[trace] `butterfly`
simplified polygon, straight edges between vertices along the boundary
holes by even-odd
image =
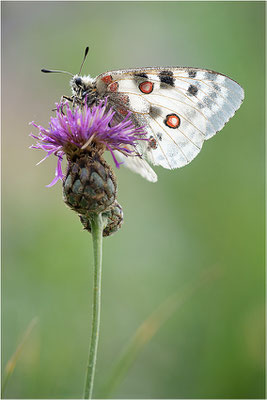
[[[147,133],[148,141],[140,141],[136,146],[138,157],[129,157],[117,151],[116,156],[125,166],[138,173],[149,181],[156,182],[157,176],[150,164],[170,169],[180,168],[190,163],[200,151],[205,140],[210,138],[220,131],[240,106],[244,98],[244,90],[238,83],[223,74],[207,69],[183,67],[148,67],[142,68],[111,71],[99,75],[93,79],[89,76],[74,75],[70,82],[74,99],[87,99],[88,105],[92,105],[107,97],[109,106],[115,111],[114,122],[118,123],[130,112],[133,123],[138,127],[143,127]],[[88,52],[87,47],[82,65]],[[53,72],[44,69],[43,72]]]

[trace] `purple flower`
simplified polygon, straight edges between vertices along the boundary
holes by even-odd
[[[61,165],[64,154],[71,154],[74,150],[90,148],[91,145],[98,146],[99,150],[109,150],[114,160],[116,167],[119,168],[120,164],[117,160],[114,153],[115,150],[119,151],[126,155],[130,155],[135,152],[136,141],[141,140],[147,140],[145,137],[146,133],[142,127],[136,127],[129,117],[131,113],[129,112],[123,121],[111,127],[111,123],[115,113],[111,108],[107,111],[107,99],[100,101],[99,105],[94,105],[91,109],[87,105],[85,100],[85,106],[81,109],[77,106],[73,111],[67,102],[56,103],[56,117],[51,117],[49,130],[37,125],[33,122],[31,124],[40,130],[38,136],[31,134],[32,137],[37,140],[36,144],[31,146],[31,148],[40,149],[44,150],[47,154],[38,164],[43,161],[52,154],[58,157],[58,161],[54,179],[48,186],[52,186],[60,179],[62,180],[64,176],[62,172]]]

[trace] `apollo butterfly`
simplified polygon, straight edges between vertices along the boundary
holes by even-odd
[[[137,143],[137,149],[138,157],[128,157],[119,152],[116,156],[128,167],[148,180],[153,182],[157,181],[157,175],[148,163],[170,169],[182,167],[191,162],[201,150],[204,141],[210,138],[222,129],[240,106],[244,98],[244,91],[239,84],[225,75],[206,69],[183,67],[149,67],[143,68],[112,71],[101,74],[95,78],[87,76],[74,75],[71,80],[73,98],[87,99],[89,105],[96,103],[101,99],[108,97],[108,105],[114,109],[116,123],[121,121],[129,111],[132,113],[130,118],[137,127],[143,126],[147,132],[149,140]],[[82,65],[88,52],[87,47]],[[47,73],[54,71],[42,70]]]

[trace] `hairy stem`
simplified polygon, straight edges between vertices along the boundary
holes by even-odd
[[[88,366],[87,365],[84,393],[84,399],[92,399],[94,381],[97,353],[99,335],[100,319],[101,297],[101,286],[102,264],[102,235],[104,227],[103,219],[101,214],[94,214],[90,220],[91,224],[91,230],[93,242],[94,256],[94,271],[93,294],[93,303],[92,326],[91,339],[89,351]]]

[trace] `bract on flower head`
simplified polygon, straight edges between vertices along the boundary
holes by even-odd
[[[54,180],[48,186],[54,185],[59,179],[63,179],[61,164],[64,155],[71,154],[79,149],[83,150],[95,147],[100,152],[109,150],[114,160],[116,167],[119,168],[120,164],[117,160],[114,151],[119,151],[126,155],[131,155],[134,151],[137,140],[146,140],[146,132],[141,128],[136,127],[130,118],[130,111],[126,116],[124,120],[117,124],[111,125],[115,112],[111,108],[107,109],[107,98],[96,105],[92,107],[88,107],[86,101],[82,109],[77,106],[72,110],[67,102],[56,103],[56,116],[51,118],[48,130],[43,127],[32,122],[31,124],[39,130],[39,136],[31,134],[31,136],[38,141],[30,148],[41,149],[47,153],[45,158],[41,162],[52,154],[58,157],[58,161]]]

